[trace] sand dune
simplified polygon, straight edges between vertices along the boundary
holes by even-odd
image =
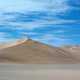
[[[68,63],[80,63],[80,59],[79,58],[80,56],[77,57],[78,54],[79,56],[79,51],[76,56],[75,52],[70,51],[70,47],[69,49],[67,48],[59,48],[50,46],[40,43],[36,41],[30,40],[31,39],[27,40],[20,41],[16,44],[14,45],[10,45],[7,47],[1,49],[0,52],[0,62],[4,62],[15,63],[26,63],[31,64],[29,63],[36,64],[52,64],[56,63],[54,64],[63,63],[61,64],[65,63],[63,64]]]
[[[17,41],[12,43],[0,44],[0,49],[2,49],[14,46],[24,43],[26,40],[27,39],[20,39],[22,40],[17,40]]]

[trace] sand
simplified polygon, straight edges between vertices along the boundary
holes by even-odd
[[[38,42],[30,39],[28,40],[20,41],[17,45],[17,43],[14,45],[13,45],[6,47],[0,49],[0,62],[3,63],[16,63],[31,64],[75,64],[80,63],[80,58],[79,53],[80,55],[80,49],[79,52],[78,50],[72,51],[75,49],[71,50],[70,48],[64,48],[66,47],[62,48],[54,47]],[[77,53],[76,55],[76,51],[78,51],[78,52]]]

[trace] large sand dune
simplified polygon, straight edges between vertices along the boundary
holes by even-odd
[[[36,41],[30,40],[30,39],[28,40],[24,40],[19,42],[14,45],[10,45],[0,49],[0,62],[3,63],[1,62],[16,63],[30,63],[28,64],[32,63],[35,64],[33,63],[38,64],[51,64],[56,63],[56,64],[60,63],[64,64],[63,63],[67,64],[66,63],[68,64],[69,63],[80,63],[80,55],[79,57],[80,52],[78,49],[77,54],[76,56],[76,51],[71,50],[73,49],[67,48],[61,48],[53,47],[40,43]]]

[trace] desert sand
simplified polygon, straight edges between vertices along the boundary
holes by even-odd
[[[76,64],[69,65],[65,64],[67,65],[63,64],[64,65],[60,64],[62,65],[58,64],[60,65],[48,65],[50,64],[46,65],[42,65],[41,64],[39,65],[38,65],[34,64],[36,65],[32,64],[28,65],[20,64],[0,64],[0,80],[80,80],[80,65],[74,65]]]
[[[76,47],[60,47],[62,48],[54,47],[50,46],[36,41],[29,39],[27,40],[25,40],[19,41],[14,44],[9,45],[5,46],[0,49],[0,62],[3,63],[21,63],[25,64],[23,63],[28,64],[75,64],[80,63],[80,49]]]

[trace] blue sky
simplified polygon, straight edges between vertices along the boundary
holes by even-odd
[[[27,36],[28,36],[34,40],[35,40],[51,45],[55,46],[70,45],[79,45],[80,43],[80,0],[6,0],[0,0],[0,42],[2,43],[7,42],[14,41],[21,38],[27,38]]]

